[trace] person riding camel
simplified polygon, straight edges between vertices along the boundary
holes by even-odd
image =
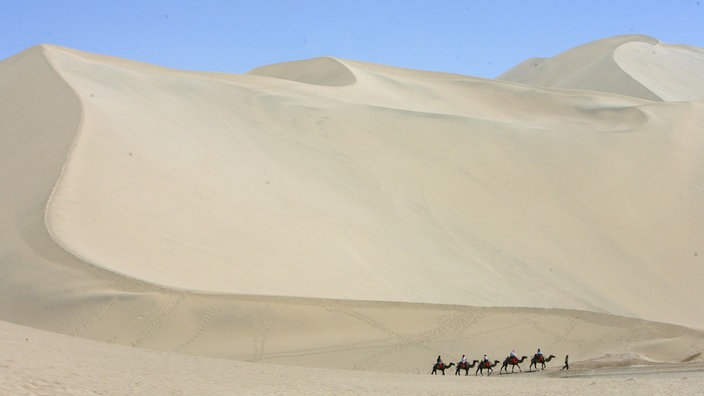
[[[467,363],[467,361],[465,355],[463,354],[459,362],[460,367],[461,366],[465,366],[463,365]]]
[[[443,365],[444,367],[444,363],[443,363],[440,355],[438,355],[436,364],[441,365]]]
[[[483,358],[482,359],[482,365],[488,366],[489,364],[489,359],[487,355],[488,354],[484,354]]]
[[[541,362],[545,359],[544,358],[543,353],[542,353],[540,348],[538,348],[535,357],[536,355],[537,360]]]
[[[517,362],[518,359],[516,354],[515,351],[516,350],[512,350],[509,355],[510,361],[515,362],[513,363]]]

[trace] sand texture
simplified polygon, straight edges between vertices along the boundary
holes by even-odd
[[[704,386],[704,109],[704,49],[663,43],[648,36],[628,35],[588,43],[548,59],[530,59],[492,80],[324,57],[263,66],[241,75],[177,70],[50,45],[32,47],[0,64],[0,393],[19,394],[382,394],[499,393],[519,388],[527,393],[616,394],[666,393],[695,394]],[[480,376],[429,375],[437,355],[455,364],[460,356],[501,360],[513,349],[527,357],[520,374]],[[536,347],[556,356],[542,371],[526,373]],[[559,370],[569,353],[571,371]]]

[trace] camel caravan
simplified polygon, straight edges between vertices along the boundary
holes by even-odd
[[[490,361],[486,353],[481,360],[472,360],[470,363],[463,354],[460,360],[457,364],[452,362],[448,363],[444,363],[439,355],[432,369],[431,374],[436,376],[439,372],[445,375],[445,370],[449,370],[452,366],[456,366],[455,375],[461,375],[461,371],[464,370],[465,376],[469,374],[470,369],[476,368],[475,372],[475,376],[479,375],[484,376],[485,369],[489,377],[496,366],[501,362],[498,360]],[[520,366],[528,357],[524,355],[519,358],[513,350],[504,360],[500,367],[499,374],[505,373],[509,374],[508,368],[510,365],[512,374],[517,367],[520,373],[522,370]],[[546,357],[538,347],[537,352],[531,357],[528,371],[532,372],[534,366],[536,372],[538,368],[540,364],[540,370],[546,369],[546,363],[550,362],[556,356],[552,354]],[[568,356],[566,356],[564,365],[561,370],[569,369],[568,360]]]

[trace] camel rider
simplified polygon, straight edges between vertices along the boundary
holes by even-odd
[[[443,364],[440,354],[439,356],[438,354],[437,361],[436,363],[439,364]]]
[[[515,352],[515,350],[512,350],[509,355],[510,358],[517,358],[517,356]]]
[[[484,354],[482,361],[486,363],[487,361],[488,363],[489,359],[487,355],[488,354]]]
[[[463,365],[467,362],[466,359],[465,355],[463,354],[460,360],[459,365]]]
[[[542,359],[544,358],[540,348],[538,348],[536,354],[536,358],[540,361],[544,360]]]

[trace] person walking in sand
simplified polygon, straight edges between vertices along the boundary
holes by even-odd
[[[563,370],[569,370],[569,365],[568,361],[569,355],[566,355],[565,357],[564,366],[560,369]]]

